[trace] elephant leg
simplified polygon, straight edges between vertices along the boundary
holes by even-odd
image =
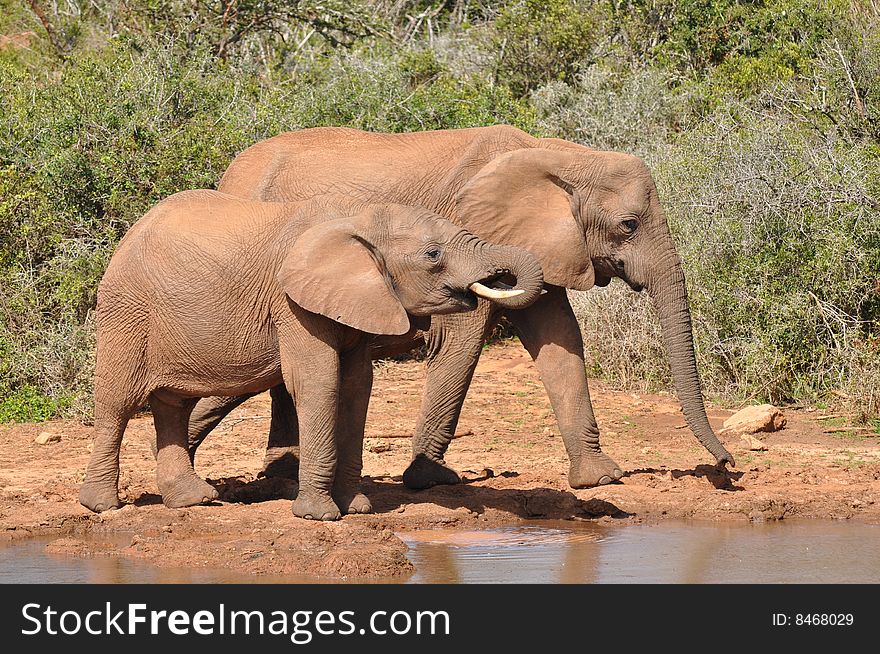
[[[119,335],[110,330],[98,333],[95,379],[95,435],[85,478],[79,493],[79,500],[82,505],[96,513],[121,507],[118,495],[119,467],[119,454],[124,432],[130,418],[147,398],[148,392],[142,385],[142,365],[137,352],[132,350],[140,342],[125,331]]]
[[[413,460],[403,475],[403,483],[408,488],[416,490],[444,484],[458,484],[460,480],[459,474],[447,466],[443,457],[454,435],[463,403],[481,352],[487,332],[498,314],[491,304],[481,300],[476,310],[470,313],[433,316],[427,339],[427,364],[426,383],[421,410],[413,442]]]
[[[340,393],[336,441],[338,460],[332,494],[337,505],[343,513],[372,513],[372,507],[369,500],[360,490],[360,486],[363,467],[363,440],[368,407],[372,387],[373,371],[368,348],[366,344],[344,354],[341,365]]]
[[[271,422],[267,447],[260,476],[273,477],[297,478],[299,467],[299,434],[298,419],[294,402],[290,394],[282,383],[269,390],[272,400]]]
[[[115,410],[96,400],[95,417],[95,434],[92,451],[85,478],[79,493],[80,504],[93,511],[98,512],[119,508],[121,504],[118,495],[119,463],[119,453],[122,439],[130,414],[121,410]]]
[[[324,339],[312,337],[307,328],[286,319],[278,324],[282,371],[287,390],[296,402],[300,439],[299,490],[291,508],[294,515],[305,519],[336,520],[341,517],[341,511],[331,496],[337,465],[337,455],[335,438],[340,387],[340,361],[338,352]],[[303,316],[306,312],[289,303],[302,321],[314,321],[314,317]]]
[[[157,436],[157,484],[165,506],[172,508],[180,508],[210,502],[218,497],[218,493],[210,484],[198,477],[193,468],[189,455],[187,433],[190,415],[196,403],[196,398],[180,398],[165,392],[152,392],[149,398]]]
[[[254,393],[228,397],[218,396],[200,398],[196,404],[190,417],[188,428],[188,449],[191,462],[194,462],[196,451],[211,431],[233,410],[255,395]],[[154,457],[157,451],[154,449]]]
[[[583,355],[583,343],[579,327],[563,288],[547,286],[549,292],[528,309],[508,312],[507,316],[516,329],[523,344],[535,362],[552,405],[570,461],[569,483],[572,488],[586,488],[609,483],[621,478],[623,473],[615,462],[602,452],[599,443],[599,433],[590,398]]]

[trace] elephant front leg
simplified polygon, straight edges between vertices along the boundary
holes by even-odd
[[[292,506],[292,513],[301,518],[319,520],[338,520],[342,513],[331,495],[337,464],[337,453],[335,439],[340,388],[340,362],[338,353],[328,341],[333,340],[325,334],[323,338],[317,338],[302,325],[286,319],[278,325],[283,378],[288,391],[295,400],[299,424],[300,444],[299,489]],[[301,321],[316,321],[316,317],[289,303]]]
[[[508,312],[508,317],[516,329],[523,344],[533,358],[551,402],[570,461],[569,483],[572,488],[588,488],[619,480],[623,474],[619,466],[600,449],[599,431],[591,403],[583,355],[583,342],[579,327],[563,288],[547,286],[548,293],[528,309]]]
[[[453,438],[465,397],[477,365],[488,327],[492,325],[497,313],[488,302],[481,301],[477,309],[471,313],[433,316],[427,343],[427,375],[421,410],[413,442],[413,460],[402,476],[406,488],[417,490],[439,485],[460,483],[461,479],[457,472],[446,465],[443,457]]]
[[[218,497],[218,493],[210,484],[198,477],[193,468],[188,449],[187,429],[190,415],[196,403],[196,398],[179,398],[166,393],[153,392],[149,398],[156,431],[157,453],[157,484],[164,503],[168,508],[180,508],[210,502]]]
[[[372,513],[371,501],[360,490],[363,466],[363,442],[365,425],[373,378],[372,365],[366,343],[344,354],[341,367],[340,392],[336,443],[338,460],[332,495],[338,507],[344,514]]]

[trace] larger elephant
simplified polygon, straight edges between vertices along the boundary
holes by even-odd
[[[187,424],[198,397],[214,395],[247,395],[284,383],[296,399],[302,436],[299,491],[292,511],[302,518],[336,519],[343,512],[368,512],[371,504],[360,492],[363,431],[372,380],[368,334],[404,335],[415,330],[410,318],[474,310],[480,293],[511,307],[523,307],[537,299],[542,287],[541,267],[530,253],[514,247],[491,245],[423,208],[320,199],[291,204],[254,202],[211,191],[186,191],[162,200],[132,227],[120,243],[99,285],[97,311],[97,358],[95,378],[95,441],[79,501],[95,512],[118,507],[119,449],[128,418],[147,401],[151,404],[157,436],[157,484],[167,507],[183,507],[215,499],[218,493],[195,473],[187,453]],[[500,277],[515,276],[518,289],[492,289]]]
[[[557,139],[538,139],[510,126],[397,134],[373,133],[344,128],[316,128],[284,133],[258,143],[240,153],[225,172],[219,188],[229,194],[265,200],[291,200],[335,191],[374,201],[395,201],[427,207],[491,242],[523,247],[539,257],[548,293],[526,310],[504,310],[485,302],[472,314],[435,317],[427,333],[427,382],[413,442],[413,460],[402,478],[410,489],[460,481],[444,461],[486,334],[504,313],[535,362],[551,402],[570,461],[568,484],[577,489],[619,480],[623,471],[600,448],[598,429],[590,399],[580,329],[567,298],[566,289],[585,290],[621,277],[635,291],[647,290],[657,310],[677,392],[688,426],[721,466],[735,461],[714,434],[706,415],[695,357],[685,278],[651,174],[642,160],[622,153],[599,151]],[[295,434],[294,408],[281,388],[273,390],[273,406],[267,462],[286,452]],[[191,456],[210,429],[244,398],[205,399],[196,407],[190,429]],[[376,347],[375,356],[406,349],[416,342],[383,342]]]

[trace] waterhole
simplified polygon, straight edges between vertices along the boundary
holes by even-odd
[[[409,555],[417,571],[408,581],[418,583],[854,583],[880,583],[880,526],[825,521],[730,525],[678,523],[644,526],[606,527],[588,523],[544,523],[521,527],[474,532],[448,531],[418,531],[398,534],[410,546]]]
[[[400,532],[416,572],[403,583],[835,583],[880,583],[880,526],[840,521],[779,522],[754,525],[724,525],[682,522],[616,527],[583,522],[549,521],[514,527],[475,531],[451,529]],[[256,576],[215,569],[162,568],[122,557],[99,556],[84,558],[47,553],[47,539],[32,539],[0,547],[0,583],[292,583],[321,580],[292,577]]]

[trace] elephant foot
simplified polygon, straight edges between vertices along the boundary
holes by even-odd
[[[219,495],[216,489],[193,473],[181,475],[167,482],[159,482],[159,489],[165,506],[169,508],[182,508],[207,503],[217,499]]]
[[[372,513],[373,509],[369,499],[362,493],[356,492],[352,494],[334,494],[333,498],[336,504],[341,510],[342,514],[365,514]]]
[[[299,493],[292,505],[292,511],[295,516],[306,519],[311,520],[333,521],[341,518],[341,513],[338,507],[331,497],[323,495]]]
[[[294,479],[298,479],[299,467],[299,448],[295,446],[291,447],[273,447],[267,448],[263,463],[263,468],[258,477],[277,477]]]
[[[425,454],[417,454],[403,474],[403,482],[406,487],[413,490],[419,490],[428,488],[438,485],[452,485],[461,483],[461,479],[458,473],[447,466],[443,460],[437,461],[430,459]]]
[[[582,454],[577,461],[571,463],[568,477],[570,486],[574,488],[588,488],[608,484],[618,480],[623,476],[622,470],[612,459],[600,451]]]
[[[79,497],[80,504],[94,512],[101,512],[120,508],[122,504],[118,497],[116,484],[111,485],[90,482],[86,481],[80,488]]]

